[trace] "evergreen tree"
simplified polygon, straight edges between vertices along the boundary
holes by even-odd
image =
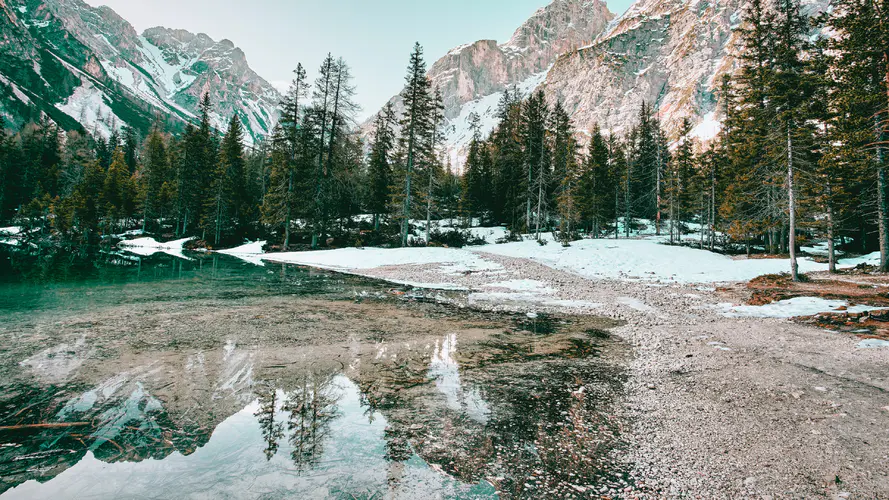
[[[874,199],[879,232],[879,245],[881,256],[881,272],[889,271],[889,182],[887,170],[887,130],[889,126],[889,3],[885,0],[837,0],[834,4],[834,11],[829,20],[829,26],[836,33],[831,48],[837,55],[835,76],[838,81],[836,101],[846,125],[839,131],[848,147],[847,152],[854,162],[863,166],[871,182],[865,183],[865,190],[859,200],[862,206],[871,205],[864,200]],[[862,228],[862,241],[868,232]],[[860,219],[869,218],[869,214],[861,214]]]
[[[212,197],[209,201],[207,209],[209,216],[207,220],[207,228],[212,231],[214,245],[219,245],[225,237],[242,229],[245,223],[243,216],[247,207],[245,203],[247,198],[245,186],[243,140],[243,132],[239,117],[235,114],[230,121],[228,130],[221,144],[217,166],[212,186]]]
[[[426,66],[421,45],[417,42],[411,55],[405,80],[406,84],[401,94],[404,105],[404,111],[400,122],[401,134],[399,141],[399,156],[403,164],[403,175],[400,216],[401,220],[401,246],[407,246],[415,193],[414,179],[417,160],[426,156],[433,126],[431,120],[432,96],[430,90],[430,83],[426,75]]]
[[[617,184],[616,175],[612,170],[608,145],[598,125],[595,125],[591,133],[589,148],[579,181],[579,188],[580,211],[582,219],[588,224],[588,229],[593,238],[598,238],[605,226],[616,218],[614,196]]]
[[[119,147],[113,154],[111,163],[105,177],[101,193],[101,198],[105,216],[108,222],[108,228],[112,232],[127,225],[126,220],[131,217],[135,208],[135,187],[126,162],[124,153]]]
[[[162,189],[169,176],[169,167],[164,136],[156,124],[146,140],[144,159],[145,159],[142,169],[143,199],[142,205],[143,217],[143,231],[147,232],[152,228],[152,223],[161,217],[160,208],[162,204]]]
[[[262,214],[264,223],[276,226],[283,226],[284,232],[283,249],[288,250],[290,245],[293,216],[297,213],[301,196],[304,192],[305,177],[298,177],[299,172],[305,173],[312,158],[304,147],[308,131],[302,126],[304,117],[303,108],[308,97],[309,85],[306,72],[302,65],[298,64],[293,81],[281,104],[281,119],[273,134],[269,184],[262,205]]]
[[[521,135],[524,146],[524,162],[525,176],[523,184],[525,188],[525,226],[526,230],[536,229],[536,235],[539,240],[543,214],[548,201],[546,197],[549,179],[550,161],[550,152],[547,146],[547,125],[549,112],[543,91],[537,91],[526,100],[522,107]]]
[[[382,112],[377,115],[374,125],[374,135],[372,141],[369,162],[369,181],[370,185],[369,202],[369,209],[373,215],[374,230],[379,230],[381,216],[388,211],[388,205],[392,195],[393,175],[391,162],[395,143],[395,136],[393,128],[396,121],[395,112],[391,103],[387,103]]]

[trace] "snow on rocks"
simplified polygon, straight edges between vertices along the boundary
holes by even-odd
[[[730,304],[720,304],[725,316],[740,318],[789,318],[811,316],[824,313],[862,313],[886,309],[883,308],[858,305],[850,306],[847,301],[837,300],[830,300],[818,297],[799,297],[760,306],[734,306]]]
[[[0,244],[4,244],[8,245],[15,246],[19,245],[20,241],[16,237],[20,235],[22,231],[21,227],[12,226],[10,227],[6,227],[0,228]]]

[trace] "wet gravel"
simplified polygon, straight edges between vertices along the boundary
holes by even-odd
[[[436,265],[385,267],[361,272],[380,279],[456,285],[470,292],[432,292],[461,307],[530,313],[553,312],[600,315],[626,323],[612,331],[634,347],[635,355],[630,364],[622,416],[632,424],[624,433],[629,445],[616,452],[616,459],[625,462],[631,472],[625,480],[603,486],[596,494],[610,498],[889,498],[889,349],[858,349],[856,338],[785,320],[724,318],[714,305],[744,299],[741,286],[727,292],[712,287],[660,282],[589,280],[527,260],[483,254],[485,259],[500,264],[503,270],[472,273],[452,273]],[[515,279],[540,281],[551,293],[502,295],[506,291],[491,284]]]

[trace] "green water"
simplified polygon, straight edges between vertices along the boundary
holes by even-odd
[[[380,282],[289,266],[260,266],[224,256],[189,254],[187,260],[168,255],[139,258],[124,255],[36,260],[5,254],[0,265],[0,341],[7,347],[0,356],[0,498],[233,498],[587,498],[603,484],[613,484],[619,471],[606,457],[621,439],[611,404],[622,388],[623,370],[610,356],[621,350],[601,332],[573,326],[571,321],[542,319],[531,326],[523,317],[493,316],[407,300]],[[407,310],[413,319],[403,332],[390,322],[391,317]],[[441,333],[442,321],[460,325]]]

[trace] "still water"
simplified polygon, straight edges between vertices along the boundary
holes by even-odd
[[[609,325],[601,320],[569,318],[528,318],[458,310],[373,281],[288,266],[265,267],[218,256],[189,255],[190,261],[174,256],[92,259],[88,262],[25,261],[5,255],[0,270],[0,448],[0,498],[491,498],[588,497],[620,478],[621,469],[610,461],[610,452],[620,445],[620,423],[613,418],[615,400],[622,388],[625,348],[603,331]]]

